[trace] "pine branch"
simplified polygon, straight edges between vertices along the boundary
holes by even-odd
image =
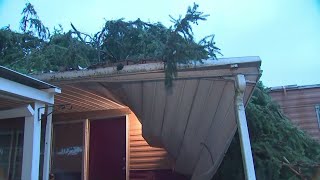
[[[74,30],[74,34],[75,32],[77,36],[82,42],[89,44],[92,40],[93,38],[88,34],[78,31],[72,23],[70,23],[72,28]],[[87,38],[88,36],[90,39],[90,41],[88,42],[84,40],[85,39]],[[81,35],[85,35],[85,38],[83,39],[81,36]]]

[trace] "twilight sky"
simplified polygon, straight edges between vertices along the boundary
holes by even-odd
[[[196,1],[192,0],[160,0],[156,1],[148,0],[119,0],[115,1],[89,0],[29,0],[34,6],[44,24],[51,29],[61,23],[65,30],[70,30],[70,21],[76,26],[78,30],[92,34],[100,30],[104,23],[105,19],[118,19],[123,17],[127,20],[133,20],[140,18],[145,21],[156,22],[161,22],[167,26],[171,25],[170,19],[168,15],[175,17],[185,14],[187,7],[195,2],[199,5],[199,9],[207,14],[211,14],[206,22],[200,22],[198,26],[194,26],[194,30],[195,36],[199,39],[214,32],[217,45],[221,49],[225,57],[254,56],[259,56],[262,60],[262,66],[263,74],[261,79],[266,86],[277,86],[297,84],[301,85],[320,84],[320,0],[209,0],[200,0]],[[0,27],[10,24],[11,29],[18,30],[22,10],[27,1],[23,0],[0,0]]]

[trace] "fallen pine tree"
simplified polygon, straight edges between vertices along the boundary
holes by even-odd
[[[22,33],[10,30],[10,26],[0,29],[0,64],[18,71],[29,74],[43,72],[72,70],[108,62],[117,63],[123,60],[133,60],[149,59],[167,62],[166,71],[167,82],[170,86],[171,81],[176,75],[176,63],[191,63],[187,60],[193,59],[200,61],[205,58],[211,58],[216,59],[216,54],[220,54],[220,49],[215,46],[214,35],[208,36],[195,43],[192,31],[192,24],[196,24],[200,21],[206,20],[207,16],[198,10],[198,5],[188,8],[186,15],[177,19],[173,19],[174,25],[168,29],[160,23],[147,23],[140,20],[132,21],[116,20],[106,21],[104,28],[92,36],[86,34],[79,31],[72,25],[72,30],[66,31],[60,26],[50,34],[48,29],[42,23],[32,5],[28,2],[22,13],[21,27]],[[317,171],[319,171],[320,153],[320,145],[294,126],[290,122],[281,112],[278,106],[272,102],[263,85],[259,84],[246,110],[256,172],[258,179],[307,179],[316,178]],[[214,179],[244,179],[239,139],[236,135]]]
[[[246,112],[255,167],[257,179],[262,180],[266,180],[277,179],[281,180],[294,179],[320,179],[320,144],[292,124],[281,111],[278,105],[272,101],[270,96],[268,95],[267,90],[260,81],[250,101],[246,108]],[[227,152],[221,165],[213,179],[244,179],[244,174],[239,139],[238,133],[236,134]]]

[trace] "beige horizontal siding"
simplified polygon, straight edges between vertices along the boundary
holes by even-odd
[[[157,148],[149,146],[149,145],[142,136],[142,129],[141,124],[135,115],[133,113],[129,115],[130,124],[129,139],[129,154],[130,158],[129,162],[130,170],[142,170],[165,169],[171,169],[172,165],[172,161],[165,150],[161,148]]]
[[[320,140],[320,130],[317,118],[315,107],[318,104],[320,104],[320,88],[311,88],[309,89],[298,89],[282,91],[274,91],[270,92],[272,99],[277,102],[280,106],[285,115],[297,126],[308,134],[315,139]]]

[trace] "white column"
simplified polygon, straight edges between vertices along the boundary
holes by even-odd
[[[129,155],[130,151],[129,146],[130,140],[129,142],[130,138],[129,140],[130,132],[130,117],[128,113],[126,116],[126,158],[125,156],[126,160],[126,167],[125,165],[126,171],[126,180],[129,180],[129,176],[130,168],[129,164],[130,158],[130,153]]]
[[[244,104],[243,102],[244,92],[246,88],[246,81],[244,75],[237,75],[235,84],[236,88],[235,107],[236,114],[237,118],[238,129],[240,140],[241,149],[243,162],[244,172],[245,170],[245,176],[246,180],[254,180],[256,179],[253,161],[251,147],[248,130],[246,117],[245,112]]]
[[[83,141],[83,159],[82,164],[83,162],[82,170],[83,174],[82,175],[82,180],[88,180],[89,178],[89,156],[90,134],[90,128],[89,119],[85,119],[83,123],[83,130],[84,134]]]
[[[47,111],[48,114],[46,123],[45,138],[44,150],[43,171],[43,180],[47,180],[49,179],[50,167],[51,163],[50,165],[51,152],[51,148],[52,142],[51,143],[52,135],[52,112],[53,108],[50,106],[48,106]]]
[[[41,121],[39,121],[39,118],[43,112],[43,109],[41,109],[42,113],[41,111],[39,115],[38,107],[39,108],[44,106],[44,104],[39,102],[35,102],[34,105],[34,115],[32,116],[25,117],[24,134],[23,152],[22,169],[22,174],[21,179],[24,180],[32,180],[39,179],[39,169],[40,149],[41,126]]]

